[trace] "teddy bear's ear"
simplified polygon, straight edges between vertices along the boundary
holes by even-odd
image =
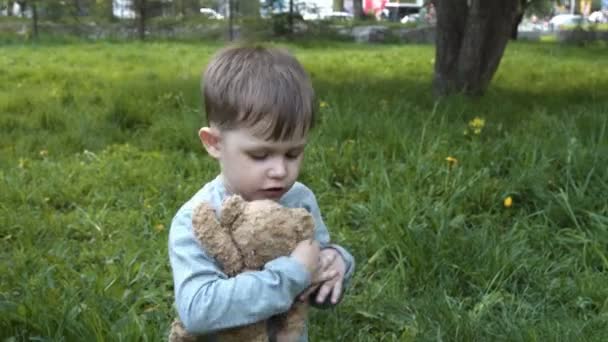
[[[218,220],[217,220],[215,212],[212,206],[205,202],[201,202],[193,211],[192,223],[193,225],[193,231],[195,236],[199,242],[205,241],[206,235],[213,234],[217,231],[221,231],[222,229]]]
[[[229,276],[233,276],[243,268],[242,258],[238,249],[233,241],[229,231],[223,226],[219,222],[216,217],[215,210],[207,203],[203,202],[194,209],[192,218],[193,232],[199,243],[207,253],[216,259],[222,266],[223,271]]]
[[[226,199],[223,204],[221,213],[220,222],[222,226],[226,228],[231,227],[243,211],[244,207],[246,203],[242,197],[238,195],[233,195]]]

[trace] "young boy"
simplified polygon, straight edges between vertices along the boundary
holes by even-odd
[[[200,129],[199,137],[208,154],[219,162],[221,174],[207,184],[180,208],[173,220],[169,238],[169,254],[173,272],[177,310],[185,329],[190,333],[212,336],[215,331],[257,322],[288,311],[295,300],[310,300],[313,305],[338,304],[345,283],[350,279],[354,270],[354,259],[344,248],[329,243],[330,239],[314,195],[307,187],[296,181],[298,176],[309,131],[314,125],[314,94],[310,80],[303,68],[295,58],[282,50],[260,47],[233,47],[222,50],[211,60],[203,76],[202,87],[208,126]],[[297,246],[290,256],[280,257],[266,264],[262,270],[242,273],[232,278],[226,276],[217,262],[204,251],[196,241],[192,231],[192,211],[202,201],[209,203],[218,211],[224,199],[233,194],[240,194],[245,200],[272,199],[287,207],[306,208],[315,220],[315,241],[304,241]],[[299,341],[307,341],[306,332]]]

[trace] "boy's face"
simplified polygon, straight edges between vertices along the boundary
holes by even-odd
[[[220,162],[225,185],[227,190],[231,193],[238,194],[247,200],[269,199],[277,201],[288,191],[295,182],[298,176],[307,140],[307,136],[294,138],[282,141],[269,141],[254,135],[251,129],[243,128],[220,131],[214,128],[203,128],[199,133],[205,147],[209,153]]]

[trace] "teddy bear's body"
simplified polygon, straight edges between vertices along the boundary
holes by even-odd
[[[245,271],[260,270],[268,262],[278,257],[289,255],[300,241],[314,238],[314,222],[310,214],[304,209],[285,208],[275,202],[268,200],[246,202],[239,196],[231,196],[223,203],[219,221],[217,220],[215,210],[206,203],[202,203],[194,210],[192,222],[194,235],[208,254],[212,256],[220,263],[225,274],[231,277]],[[307,313],[307,304],[295,303],[290,311],[270,321],[277,322],[270,330],[277,332],[268,337],[266,320],[245,326],[221,331],[217,333],[218,341],[268,341],[269,337],[277,341],[296,341],[303,331]],[[180,322],[174,322],[169,340],[173,342],[184,341],[197,341],[197,337],[187,334]]]

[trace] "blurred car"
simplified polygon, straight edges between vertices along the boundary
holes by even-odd
[[[224,16],[220,14],[214,10],[210,8],[200,8],[200,12],[203,16],[207,18],[207,19],[220,20],[224,19]]]
[[[593,23],[607,23],[608,21],[608,15],[600,11],[595,11],[589,15],[588,20]]]
[[[353,14],[349,13],[350,12],[336,11],[329,11],[327,12],[322,12],[321,15],[321,19],[326,20],[351,20],[354,18]]]
[[[420,14],[416,13],[412,14],[406,15],[399,21],[403,24],[410,23],[415,23],[419,21],[420,19]]]
[[[549,29],[552,31],[561,30],[565,26],[574,26],[583,24],[584,19],[581,15],[573,14],[560,14],[553,17],[549,22]]]

